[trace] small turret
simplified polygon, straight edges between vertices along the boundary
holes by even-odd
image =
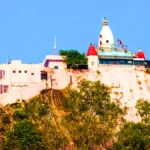
[[[145,60],[146,59],[145,56],[144,52],[140,49],[139,50],[137,54],[137,58],[144,59]]]
[[[98,55],[96,50],[94,46],[94,44],[93,46],[90,42],[90,45],[88,49],[86,57],[87,56],[97,56]]]
[[[94,45],[90,44],[90,46],[89,47],[86,55],[88,59],[88,67],[91,68],[97,68],[99,63],[98,60],[98,54]]]

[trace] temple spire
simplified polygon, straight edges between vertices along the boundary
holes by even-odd
[[[107,17],[104,17],[103,22],[103,26],[108,26],[108,22],[106,18]]]

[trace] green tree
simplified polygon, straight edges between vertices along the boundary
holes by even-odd
[[[150,102],[148,100],[140,99],[138,101],[137,99],[136,107],[138,114],[141,116],[142,120],[143,123],[150,124]]]
[[[66,94],[66,99],[67,100],[63,101],[63,106],[67,114],[64,120],[63,125],[67,127],[72,138],[74,143],[78,150],[82,149],[87,150],[85,149],[90,149],[94,146],[101,146],[105,147],[106,142],[110,141],[112,140],[114,135],[117,131],[117,128],[122,125],[123,121],[124,121],[123,117],[125,113],[125,110],[120,108],[119,105],[114,102],[111,101],[110,92],[111,92],[109,87],[103,84],[99,81],[94,82],[83,80],[79,83],[77,89],[68,89],[68,90]]]
[[[150,125],[146,125],[142,123],[134,123],[130,122],[132,123],[126,123],[119,133],[118,135],[117,142],[109,149],[112,150],[148,150],[149,147],[150,149]]]
[[[135,123],[131,122],[126,123],[123,128],[122,127],[120,131],[118,134],[117,142],[115,144],[114,143],[110,149],[115,150],[117,149],[122,150],[129,150],[127,149],[136,150],[146,150],[150,149],[150,103],[148,100],[140,99],[138,100],[137,101],[136,106],[137,110],[137,114],[141,116],[141,122]]]
[[[12,131],[8,132],[7,136],[7,140],[4,142],[3,147],[6,150],[10,150],[14,149],[21,150],[28,150],[32,149],[39,150],[44,149],[44,145],[42,143],[42,138],[36,131],[34,127],[34,126],[30,120],[25,119],[21,121],[16,123],[15,125],[14,123],[14,127]]]
[[[69,66],[70,64],[72,68],[75,67],[77,67],[79,65],[83,65],[87,64],[88,59],[86,57],[84,53],[82,54],[80,53],[76,50],[61,50],[60,53],[60,55],[64,56],[64,62],[68,64]]]
[[[67,140],[66,139],[61,132],[55,121],[55,117],[52,110],[54,109],[52,107],[51,109],[52,98],[51,100],[50,93],[51,91],[46,92],[46,93],[36,97],[27,102],[25,102],[23,110],[25,110],[24,111],[35,123],[36,130],[40,133],[41,136],[43,141],[42,141],[44,145],[46,145],[48,149],[56,149],[56,150],[63,147],[67,144]],[[59,96],[57,97],[55,97],[55,101],[58,102],[60,98]],[[61,92],[60,91],[56,91],[56,93],[61,94]]]

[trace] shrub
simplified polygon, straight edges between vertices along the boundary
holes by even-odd
[[[8,132],[7,137],[7,138],[4,143],[3,146],[3,148],[7,150],[12,149],[20,149],[24,150],[35,149],[42,149],[44,150],[43,143],[42,145],[42,140],[41,136],[37,133],[34,127],[34,126],[30,120],[25,119],[19,122],[14,125],[14,130]]]
[[[5,124],[10,124],[11,122],[10,118],[8,114],[4,115],[2,118],[2,122]]]
[[[28,117],[26,113],[24,111],[20,110],[16,110],[14,113],[14,116],[13,116],[15,120],[19,120],[17,121],[22,120]]]
[[[99,76],[101,73],[98,69],[96,72]]]
[[[137,83],[140,85],[141,85],[141,81],[139,79]]]
[[[133,89],[130,89],[131,94],[133,91]]]
[[[145,73],[150,74],[150,68],[147,68],[145,71]]]
[[[116,95],[120,94],[116,91],[113,93]]]

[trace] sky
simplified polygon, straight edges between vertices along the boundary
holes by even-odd
[[[119,37],[124,44],[128,46],[128,50],[132,52],[137,52],[140,47],[145,52],[146,58],[150,60],[150,16],[149,18],[150,10],[150,0],[81,0],[0,0],[0,63],[6,63],[7,61],[8,55],[10,55],[12,60],[22,60],[23,63],[42,63],[46,55],[50,55],[54,53],[53,48],[55,35],[57,39],[57,53],[62,49],[75,49],[80,51],[86,53],[90,43],[97,44],[98,42],[99,34],[102,27],[102,20],[105,16],[113,33],[116,42]]]

